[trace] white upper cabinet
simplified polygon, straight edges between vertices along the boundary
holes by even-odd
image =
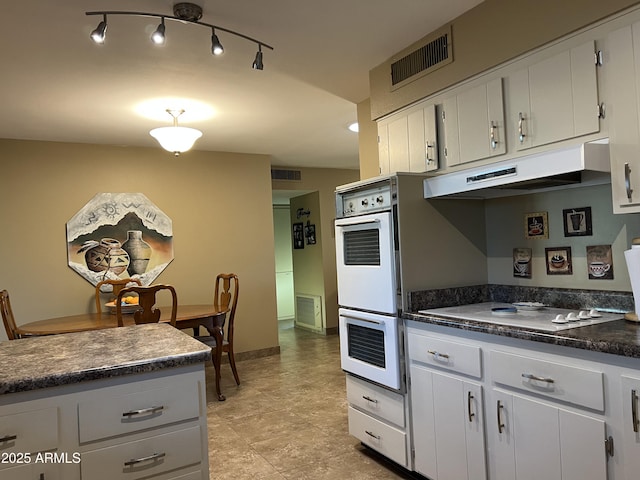
[[[640,124],[639,120],[640,98],[640,71],[640,22],[612,32],[608,35],[605,48],[605,61],[607,80],[608,109],[611,113],[610,118],[610,145],[612,200],[614,213],[640,213]]]
[[[590,41],[531,65],[508,76],[507,96],[510,107],[509,120],[515,150],[522,150],[580,136],[598,132],[600,128],[598,101],[598,90],[596,70],[594,41]]]
[[[436,104],[421,103],[397,113],[378,123],[378,144],[380,168],[380,173],[385,174],[397,172],[411,172],[420,173],[438,169],[438,151],[436,121]]]
[[[445,142],[445,154],[447,167],[504,154],[506,150],[502,78],[497,78],[489,82],[481,84],[463,91],[454,96],[447,98],[443,101],[443,122]]]

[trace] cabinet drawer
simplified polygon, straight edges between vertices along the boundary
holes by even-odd
[[[58,445],[58,411],[57,407],[24,412],[0,417],[0,454],[11,452],[25,454],[55,449]]]
[[[404,400],[402,395],[388,390],[370,383],[348,375],[346,384],[347,388],[347,399],[350,404],[355,406],[362,410],[373,414],[399,426],[404,428],[405,424],[404,405]]]
[[[400,465],[407,467],[406,433],[405,432],[385,423],[349,406],[348,409],[349,433],[360,440],[363,443],[384,455]]]
[[[574,366],[498,351],[490,351],[490,357],[492,382],[531,392],[547,397],[604,412],[604,396],[603,373]]]
[[[481,363],[481,347],[413,333],[409,333],[408,340],[409,357],[412,362],[418,362],[438,367],[477,378],[481,378],[482,374]]]
[[[199,417],[199,398],[198,383],[193,377],[185,380],[165,382],[163,387],[155,388],[129,393],[138,386],[131,385],[115,394],[105,394],[97,398],[80,402],[78,406],[79,430],[80,442],[84,443],[140,430],[156,427],[170,423]]]
[[[82,453],[81,474],[83,479],[94,480],[112,480],[145,478],[179,468],[200,463],[202,455],[200,426],[189,428],[132,442],[125,443],[97,450]]]

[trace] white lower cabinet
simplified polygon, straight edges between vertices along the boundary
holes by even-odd
[[[625,478],[629,480],[637,479],[640,474],[640,371],[637,377],[622,375],[621,380],[622,418],[623,423],[625,470]]]
[[[349,433],[360,440],[364,444],[384,455],[404,467],[409,467],[407,451],[408,451],[408,439],[405,424],[406,401],[404,395],[349,375],[347,375],[347,399],[349,403],[348,411]]]
[[[607,463],[604,446],[605,432],[605,424],[603,420],[584,414],[577,413],[519,395],[494,388],[492,393],[493,425],[489,429],[493,449],[491,457],[491,478],[497,480],[595,480],[603,480],[607,478]]]

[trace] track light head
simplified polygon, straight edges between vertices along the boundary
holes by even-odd
[[[224,54],[224,49],[217,36],[215,33],[215,29],[212,29],[212,35],[211,39],[212,45],[212,49],[211,47],[212,54],[217,56],[222,54],[223,52]]]
[[[92,31],[90,36],[93,41],[98,44],[104,43],[107,27],[107,16],[103,14],[103,19],[98,25],[95,30]]]
[[[259,49],[257,53],[254,61],[252,65],[252,68],[258,70],[263,70],[263,54],[261,48],[261,44],[259,44]]]
[[[164,17],[161,17],[161,22],[151,36],[151,39],[154,44],[160,45],[164,44],[165,40],[165,22]]]

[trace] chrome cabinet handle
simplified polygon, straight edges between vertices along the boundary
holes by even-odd
[[[525,118],[522,112],[519,112],[518,129],[518,137],[521,144],[523,143],[526,135],[524,133],[523,125]]]
[[[15,440],[17,439],[17,435],[8,435],[1,438],[0,439],[0,443],[10,442]]]
[[[633,190],[631,187],[631,181],[630,176],[631,170],[628,162],[624,164],[624,169],[625,183],[626,193],[628,200],[632,200],[632,196]]]
[[[495,150],[498,144],[498,140],[496,138],[496,133],[497,125],[495,125],[494,121],[491,121],[490,132],[490,140],[491,148]]]
[[[370,396],[363,395],[362,398],[369,402],[373,403],[377,403],[379,402],[375,399],[368,397]]]
[[[472,420],[475,415],[476,414],[472,412],[472,401],[474,398],[471,391],[468,391],[467,399],[468,409],[468,420],[471,424],[473,420]]]
[[[638,397],[637,393],[634,388],[631,392],[631,399],[632,417],[633,431],[637,433],[639,430],[638,409]]]
[[[124,467],[129,467],[143,462],[150,461],[154,461],[165,457],[167,455],[164,453],[154,453],[148,456],[135,459],[132,459],[126,462],[124,462]]]
[[[163,410],[164,406],[151,406],[153,407],[145,408],[146,409],[133,410],[128,412],[124,412],[122,415],[124,417],[130,417],[140,415],[145,415],[154,414],[158,412]]]
[[[497,418],[497,422],[498,430],[499,434],[503,433],[504,427],[505,429],[505,425],[501,420],[501,410],[504,408],[501,402],[498,399],[497,404],[497,410],[496,414]]]
[[[435,148],[435,143],[427,142],[426,141],[425,148],[426,156],[426,160],[428,164],[433,162],[436,160],[430,156],[430,151]]]
[[[365,433],[370,436],[376,439],[376,440],[380,440],[380,436],[378,436],[371,432],[367,430],[365,430]]]
[[[522,377],[526,379],[531,380],[549,383],[554,383],[554,381],[552,378],[548,378],[537,376],[533,374],[527,373],[522,373]]]
[[[436,351],[430,350],[428,350],[428,353],[434,356],[436,360],[440,359],[444,359],[447,360],[451,357],[448,354],[440,353]]]

